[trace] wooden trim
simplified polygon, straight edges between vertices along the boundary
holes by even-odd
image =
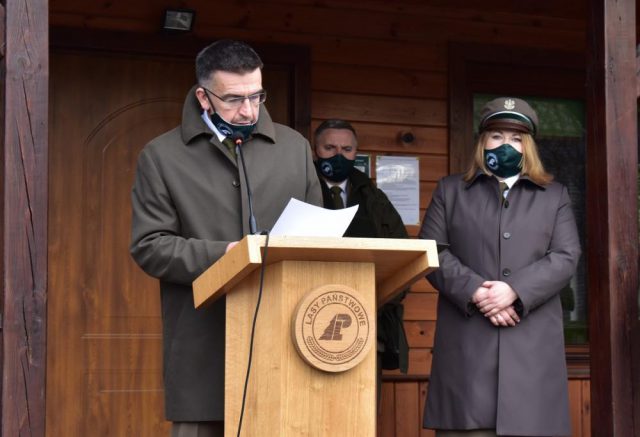
[[[291,127],[303,134],[306,138],[310,138],[311,116],[311,51],[309,47],[288,45],[281,45],[258,43],[250,43],[256,49],[266,64],[274,64],[287,65],[292,79],[293,87],[291,94],[294,100],[290,104],[291,109],[290,118],[293,121]]]
[[[640,99],[640,45],[639,43],[636,47],[636,97]]]
[[[592,432],[594,436],[613,436],[622,437],[638,435],[639,429],[634,432],[634,417],[640,407],[638,399],[638,369],[632,358],[637,352],[638,344],[635,338],[638,328],[637,299],[638,291],[637,142],[637,97],[628,91],[636,88],[635,1],[591,0],[589,4],[588,26],[590,30],[587,50],[588,54],[587,115],[588,120],[587,145],[588,192],[587,225],[591,253],[597,255],[588,258],[590,331],[592,372],[591,385],[592,417]]]
[[[590,345],[570,345],[566,347],[566,356],[567,368],[569,379],[589,379],[591,374],[590,363]]]
[[[0,4],[0,59],[3,59],[5,55],[6,43],[6,23],[5,8],[3,4]]]
[[[44,436],[45,426],[46,320],[47,264],[48,129],[48,74],[49,70],[48,21],[48,0],[11,0],[4,16],[6,51],[2,60],[2,101],[4,117],[1,124],[2,134],[2,221],[3,285],[2,308],[2,436],[30,435]]]
[[[2,278],[2,291],[0,291],[0,362],[3,374],[5,365],[4,330],[4,321],[5,295],[4,286],[6,278],[5,275],[5,227],[5,221],[4,217],[5,211],[4,203],[5,195],[4,190],[5,170],[3,165],[0,171],[0,195],[2,196],[0,204],[0,229],[2,229],[2,233],[0,233],[0,251],[3,255],[3,261],[0,265],[0,278]],[[0,156],[5,157],[5,144],[6,102],[5,96],[6,92],[5,87],[6,83],[6,13],[4,5],[0,5],[1,12],[0,23],[1,52],[0,67],[0,84],[4,84],[0,88],[0,106],[3,110],[0,113]],[[0,378],[0,392],[3,393],[0,399],[0,436],[2,433],[2,425],[5,414],[3,398],[4,398],[4,378]],[[9,351],[12,355],[15,351]]]
[[[467,60],[473,55],[468,47],[461,45],[451,45],[449,51],[449,170],[450,174],[465,172],[473,152],[473,146],[470,140],[473,136],[472,127],[473,116],[472,111],[472,93],[470,89],[469,78],[470,74],[467,70]]]
[[[136,55],[181,58],[193,60],[199,51],[213,40],[199,38],[191,34],[169,33],[150,34],[71,28],[51,28],[51,48],[57,51],[80,50],[121,53]],[[260,55],[267,68],[269,64],[283,65],[287,67],[293,82],[292,96],[290,120],[292,120],[291,127],[309,137],[311,122],[311,55],[309,47],[283,44],[253,42],[247,41]]]
[[[581,345],[577,346],[571,345],[566,347],[566,357],[568,376],[569,380],[576,379],[590,379],[590,367],[589,363],[590,357],[589,345]],[[392,373],[387,374],[383,373],[382,378],[383,381],[428,381],[430,376],[428,373],[421,374],[415,373],[410,374]]]

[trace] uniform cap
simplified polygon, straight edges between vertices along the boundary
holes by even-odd
[[[512,129],[521,132],[535,135],[538,127],[538,117],[536,113],[527,102],[519,98],[505,97],[501,97],[490,101],[482,108],[480,115],[481,119],[479,129],[480,132],[490,129]]]

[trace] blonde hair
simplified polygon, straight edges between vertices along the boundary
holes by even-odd
[[[553,176],[545,170],[539,155],[536,143],[531,135],[527,133],[521,133],[522,145],[522,149],[521,174],[527,176],[534,182],[540,185],[547,185],[553,180]],[[492,175],[491,171],[486,168],[484,157],[484,150],[489,137],[490,131],[483,131],[480,135],[477,141],[472,161],[467,171],[464,176],[464,180],[468,182],[473,179],[478,171],[482,171],[485,175]]]

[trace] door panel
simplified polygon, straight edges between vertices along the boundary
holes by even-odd
[[[49,221],[49,268],[46,429],[49,436],[149,436],[168,435],[169,425],[164,419],[162,376],[159,288],[157,281],[145,275],[132,261],[128,252],[130,233],[130,194],[138,153],[149,140],[179,124],[185,95],[194,82],[193,60],[183,58],[147,57],[66,51],[53,53],[51,59],[51,109]],[[273,73],[265,72],[265,88],[279,97],[274,119],[288,121],[291,108],[287,106],[289,89],[287,71],[275,69]]]

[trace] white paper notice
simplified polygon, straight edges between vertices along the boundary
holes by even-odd
[[[376,160],[376,181],[378,188],[383,190],[401,217],[402,220],[405,225],[420,225],[419,208],[419,158],[413,157],[379,156]]]
[[[295,236],[318,237],[342,237],[356,213],[358,206],[335,210],[332,210],[319,207],[291,198],[289,202],[270,232],[270,236]]]

